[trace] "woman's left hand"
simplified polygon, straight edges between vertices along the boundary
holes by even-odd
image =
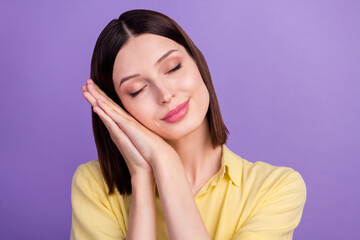
[[[135,147],[140,153],[149,163],[151,165],[161,156],[167,158],[178,158],[176,151],[158,135],[145,127],[141,124],[111,99],[89,78],[87,81],[87,86],[82,86],[83,95],[92,106],[95,112],[101,110],[110,117],[109,121],[112,121],[118,125],[121,129],[129,138]]]

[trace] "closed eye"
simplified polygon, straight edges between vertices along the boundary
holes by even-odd
[[[130,98],[133,98],[141,92],[146,86],[145,87],[133,93],[128,94],[132,97]]]
[[[132,97],[130,98],[132,98],[136,97],[146,86],[145,87],[133,93],[128,94]],[[174,72],[181,68],[181,63],[178,64],[178,65],[166,73],[169,73]]]
[[[175,71],[181,68],[181,63],[179,63],[175,68],[171,69],[168,73],[174,72]]]

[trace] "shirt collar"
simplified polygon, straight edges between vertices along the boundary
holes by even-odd
[[[225,174],[229,177],[232,182],[238,187],[240,187],[241,183],[242,176],[243,162],[244,160],[239,156],[229,150],[225,144],[224,145],[223,143],[222,148],[221,167],[217,174],[213,177],[213,179],[206,184],[197,194],[196,197],[198,197],[207,192],[214,186],[222,179],[224,178]]]
[[[216,184],[223,178],[225,174],[228,175],[231,180],[236,186],[240,187],[241,183],[242,173],[243,163],[243,159],[239,156],[231,151],[225,144],[222,145],[222,149],[221,166],[219,172],[217,173],[217,177],[211,181],[206,191]]]
[[[222,146],[221,171],[221,173],[218,180],[222,179],[225,174],[225,173],[229,176],[232,181],[236,186],[240,187],[241,183],[242,173],[243,163],[243,159],[239,156],[231,151],[224,143]]]

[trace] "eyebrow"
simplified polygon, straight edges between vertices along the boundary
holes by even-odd
[[[167,57],[172,53],[179,50],[173,49],[171,49],[173,50],[170,50],[161,57],[155,62],[155,66],[159,64]],[[131,79],[132,78],[139,76],[141,74],[136,74],[132,75],[122,78],[120,81],[119,87],[125,82]]]

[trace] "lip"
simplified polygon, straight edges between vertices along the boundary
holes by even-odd
[[[167,122],[175,122],[181,119],[187,113],[189,102],[189,98],[187,101],[179,105],[174,109],[168,112],[162,119],[163,120]]]

